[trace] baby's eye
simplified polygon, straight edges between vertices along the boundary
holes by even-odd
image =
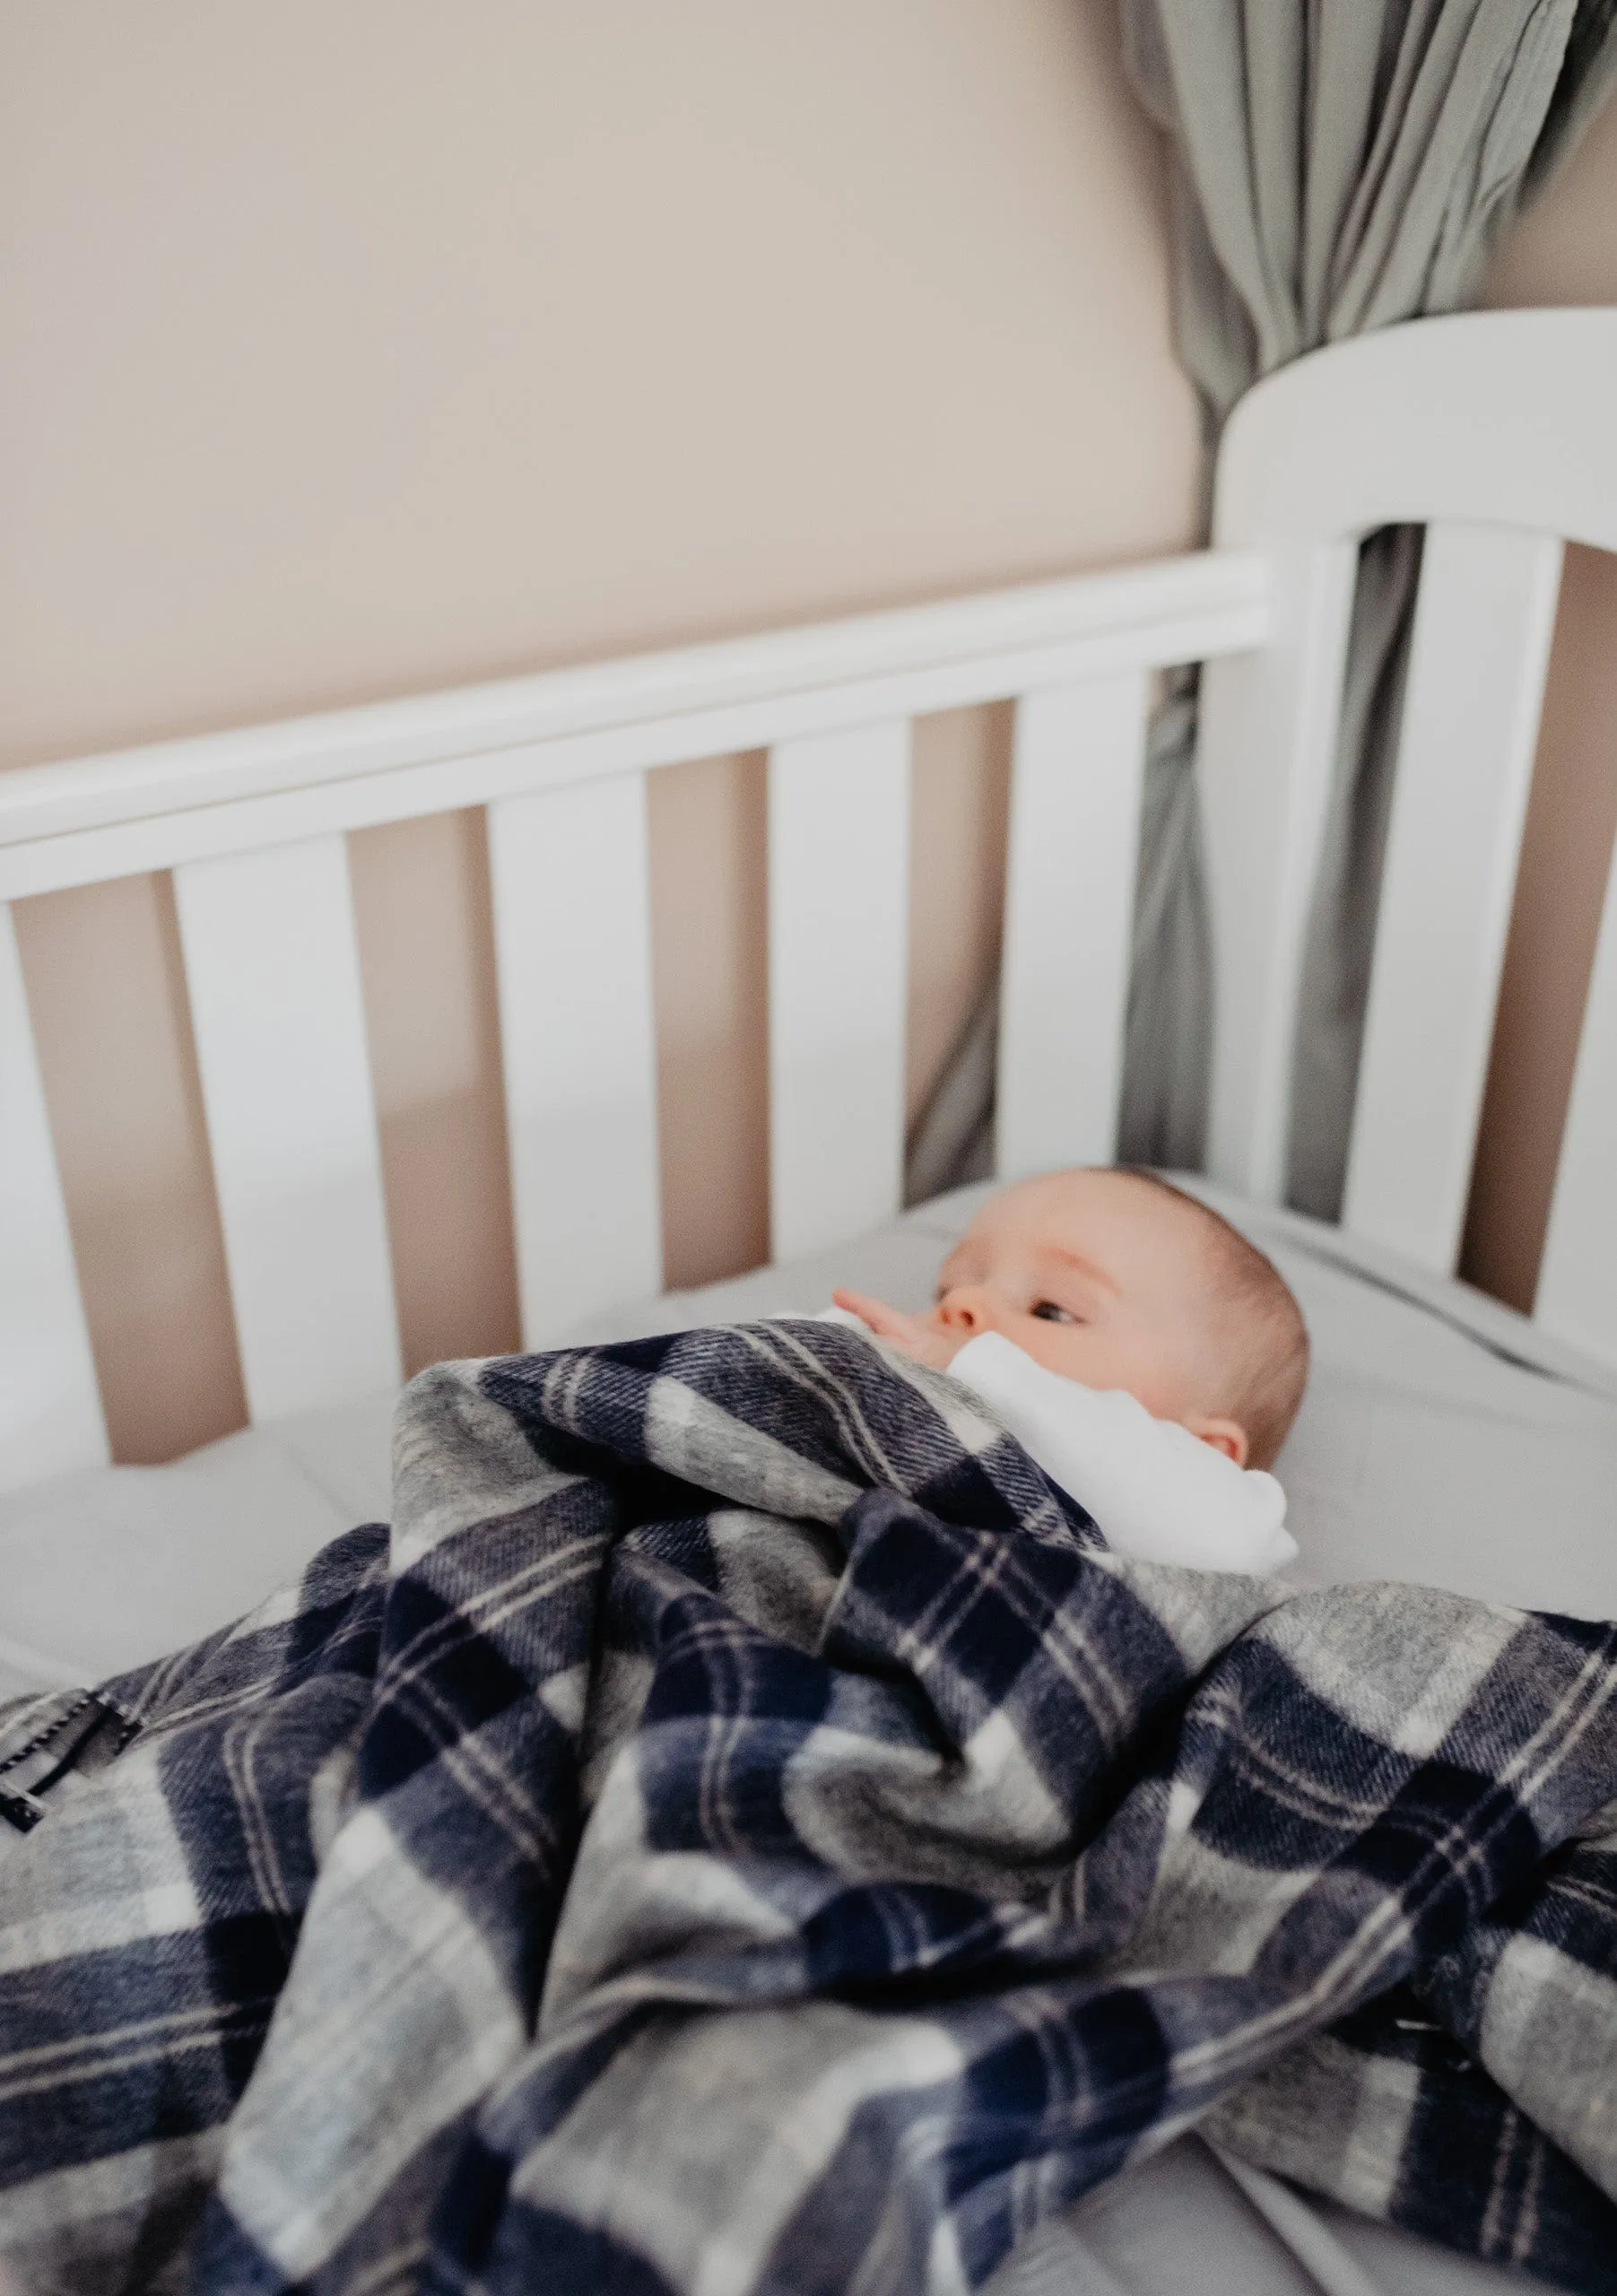
[[[1070,1324],[1076,1323],[1079,1319],[1073,1312],[1055,1302],[1047,1300],[1036,1302],[1030,1312],[1035,1318],[1059,1323]]]

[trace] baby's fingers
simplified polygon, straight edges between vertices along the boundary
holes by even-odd
[[[882,1336],[898,1339],[907,1338],[910,1335],[915,1319],[876,1298],[840,1287],[833,1291],[832,1297],[836,1305],[857,1316],[873,1332]]]

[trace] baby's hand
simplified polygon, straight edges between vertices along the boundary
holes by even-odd
[[[966,1337],[938,1326],[928,1317],[902,1313],[874,1297],[839,1288],[831,1295],[836,1305],[857,1316],[872,1332],[912,1359],[935,1369],[946,1370]]]

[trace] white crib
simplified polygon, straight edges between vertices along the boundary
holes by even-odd
[[[769,747],[770,1195],[778,1259],[842,1244],[898,1211],[902,1153],[908,721],[948,706],[1013,697],[1016,727],[1004,954],[997,1152],[1004,1174],[1113,1152],[1144,734],[1155,670],[1206,662],[1200,758],[1216,957],[1213,1169],[1253,1206],[1279,1196],[1303,933],[1323,833],[1358,538],[1389,520],[1429,526],[1350,1161],[1344,1241],[1396,1303],[1373,1329],[1346,1293],[1360,1364],[1396,1357],[1417,1292],[1430,1331],[1463,1320],[1491,1388],[1420,1344],[1436,1401],[1510,1421],[1473,1482],[1506,1483],[1523,1446],[1540,1526],[1524,1580],[1552,1570],[1542,1531],[1558,1508],[1575,1549],[1602,1548],[1590,1599],[1608,1606],[1617,1392],[1543,1379],[1503,1310],[1448,1310],[1565,539],[1617,550],[1617,310],[1427,321],[1317,354],[1258,388],[1235,415],[1221,455],[1213,549],[1129,570],[17,772],[0,779],[0,1480],[22,1507],[0,1530],[11,1611],[27,1611],[29,1563],[76,1631],[92,1578],[107,1609],[157,1581],[149,1653],[185,1638],[161,1611],[164,1579],[204,1571],[224,1528],[242,1536],[241,1481],[206,1486],[192,1547],[130,1560],[119,1524],[88,1548],[83,1475],[106,1461],[105,1434],[9,908],[31,893],[170,869],[245,1387],[254,1422],[274,1424],[396,1383],[399,1351],[344,839],[354,829],[478,804],[486,807],[523,1335],[533,1346],[657,1287],[661,1274],[645,777],[663,766],[728,750]],[[1617,1364],[1617,890],[1608,890],[1539,1292],[1538,1325],[1596,1363]],[[1164,2290],[1218,2253],[1231,2286],[1250,2238],[1206,2161],[1185,2143],[1099,2199],[1151,2224]],[[1270,2179],[1231,2171],[1323,2287],[1373,2285],[1317,2214]],[[1434,1429],[1416,1415],[1410,1439],[1350,1528],[1354,1565]],[[1418,2284],[1472,2287],[1471,2266],[1424,2257]],[[85,1681],[65,1643],[30,1679]],[[1359,2229],[1398,2277],[1398,2236]],[[1327,1483],[1343,1448],[1327,1425],[1316,1448]],[[1454,1568],[1430,1545],[1413,1556],[1416,1576]],[[1389,1550],[1431,1513],[1417,1492]],[[1522,1546],[1506,1489],[1500,1545]]]
[[[1260,1203],[1279,1194],[1302,937],[1322,836],[1358,538],[1389,520],[1430,526],[1350,1161],[1345,1225],[1439,1274],[1452,1270],[1465,1205],[1565,539],[1617,550],[1617,311],[1474,315],[1418,323],[1315,354],[1257,388],[1236,413],[1221,451],[1213,549],[1126,570],[22,770],[0,778],[0,902],[149,870],[171,870],[245,1388],[256,1422],[396,1381],[399,1354],[344,840],[357,828],[479,804],[486,808],[523,1337],[535,1347],[611,1302],[655,1292],[661,1277],[645,777],[663,765],[743,747],[769,749],[769,1118],[773,1254],[785,1258],[857,1233],[897,1210],[902,1156],[908,724],[918,713],[1012,696],[1016,723],[1003,979],[997,1152],[1004,1174],[1113,1153],[1144,732],[1155,670],[1206,662],[1200,758],[1217,970],[1211,1164],[1216,1176]],[[106,1439],[9,909],[0,907],[0,1481],[13,1487],[106,1459]],[[1542,1326],[1612,1364],[1617,1347],[1617,894],[1608,896],[1538,1296]]]

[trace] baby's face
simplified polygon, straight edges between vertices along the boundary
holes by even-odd
[[[1195,1213],[1164,1191],[1111,1170],[1079,1170],[1033,1178],[991,1199],[943,1263],[931,1322],[940,1332],[965,1339],[985,1330],[997,1330],[1051,1370],[1096,1389],[1126,1389],[1157,1417],[1186,1423],[1228,1448],[1198,1418],[1213,1383],[1206,1246]]]

